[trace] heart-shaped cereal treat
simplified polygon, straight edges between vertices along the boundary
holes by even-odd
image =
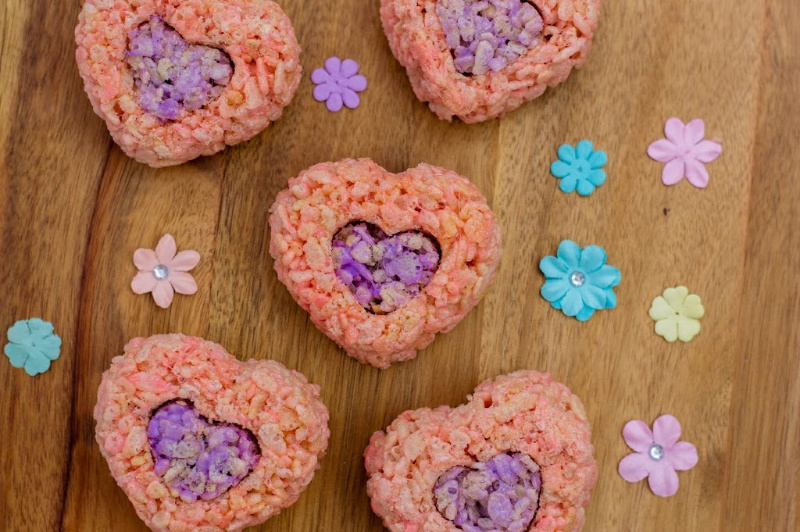
[[[455,408],[443,407],[404,412],[386,430],[374,433],[365,452],[365,464],[368,476],[367,490],[373,509],[392,532],[445,532],[461,530],[468,532],[568,532],[580,530],[585,522],[585,510],[598,475],[590,437],[590,429],[581,401],[565,386],[548,375],[525,369],[482,383],[477,387],[467,403]]]
[[[202,155],[210,155],[254,136],[280,117],[283,108],[289,104],[300,81],[299,47],[290,21],[278,5],[270,0],[121,0],[114,2],[102,0],[85,0],[76,30],[77,62],[95,112],[105,120],[113,138],[130,157],[155,167],[179,164]]]
[[[413,358],[418,350],[432,343],[436,333],[450,331],[480,300],[493,279],[501,250],[501,232],[483,195],[467,179],[451,171],[426,164],[394,175],[368,159],[317,164],[290,180],[288,188],[280,193],[272,207],[270,249],[279,278],[321,331],[360,361],[384,369],[394,362]]]
[[[566,79],[573,68],[579,68],[586,60],[598,22],[601,0],[381,0],[381,16],[383,28],[395,57],[406,69],[414,91],[420,100],[428,103],[432,111],[446,121],[455,117],[470,123],[498,117],[541,95],[547,87],[554,87]]]
[[[172,334],[130,340],[123,355],[115,358],[102,379],[95,408],[96,438],[113,476],[133,504],[138,515],[153,531],[176,532],[237,530],[263,522],[293,503],[311,481],[328,444],[328,412],[319,399],[319,389],[302,375],[270,360],[240,362],[218,345],[198,338]]]

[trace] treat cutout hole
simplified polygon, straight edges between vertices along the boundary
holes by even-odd
[[[408,231],[389,236],[373,224],[365,222],[353,222],[340,229],[334,236],[332,242],[332,257],[337,277],[347,286],[361,305],[367,310],[376,314],[387,314],[401,307],[420,293],[432,279],[439,265],[441,253],[438,243],[434,238],[419,231]]]
[[[526,53],[530,48],[538,43],[544,28],[544,23],[540,13],[532,3],[521,0],[438,0],[436,8],[447,42],[452,54],[456,70],[465,75],[481,75],[490,72],[496,72]]]
[[[168,25],[158,16],[153,17],[130,32],[127,58],[138,92],[139,104],[147,111],[163,121],[176,120],[183,109],[194,110],[202,108],[220,96],[233,75],[233,64],[228,54],[216,48],[195,44],[190,44],[173,28]]]
[[[455,466],[440,476],[434,487],[434,497],[436,506],[441,515],[460,529],[468,531],[519,532],[528,530],[538,510],[541,487],[541,474],[539,466],[529,456],[522,453],[501,453],[486,462],[478,462],[473,467]]]
[[[255,436],[249,431],[235,424],[210,422],[200,414],[191,402],[180,399],[163,404],[154,411],[148,426],[148,438],[154,461],[154,470],[174,493],[186,502],[193,502],[199,499],[210,500],[221,495],[244,479],[255,467],[261,455]]]

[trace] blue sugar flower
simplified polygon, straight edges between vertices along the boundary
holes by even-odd
[[[574,317],[580,321],[586,321],[598,310],[614,308],[617,302],[613,288],[620,283],[621,275],[617,268],[605,264],[607,259],[605,251],[600,247],[592,245],[582,249],[574,242],[565,239],[559,246],[556,257],[546,255],[538,266],[547,279],[541,289],[541,294],[554,308],[559,309],[567,316]]]
[[[7,332],[9,343],[5,345],[4,351],[13,367],[24,368],[28,375],[33,376],[48,370],[50,366],[50,362],[56,360],[60,354],[61,340],[59,336],[54,334],[54,328],[52,324],[37,318],[16,322]]]
[[[602,151],[594,151],[592,143],[587,140],[583,140],[578,143],[576,149],[567,144],[562,145],[558,150],[559,159],[551,164],[551,174],[560,179],[559,188],[566,193],[570,193],[576,190],[580,196],[588,196],[594,191],[596,187],[604,183],[606,179],[606,173],[602,169],[607,162],[607,154]]]

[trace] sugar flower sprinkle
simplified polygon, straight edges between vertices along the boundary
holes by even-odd
[[[686,124],[677,118],[671,118],[666,121],[665,130],[666,138],[655,141],[648,147],[647,152],[652,159],[665,163],[662,173],[662,182],[667,186],[677,184],[684,176],[695,187],[704,188],[708,185],[709,177],[705,164],[716,159],[722,153],[722,146],[717,142],[709,140],[704,140],[705,132],[705,125],[702,119],[695,119]]]
[[[650,317],[655,321],[655,332],[669,342],[679,341],[686,342],[691,340],[701,331],[700,320],[706,313],[699,296],[695,294],[690,294],[688,289],[684,285],[672,288],[667,288],[661,296],[657,296],[653,301],[649,313]]]
[[[18,321],[8,330],[7,335],[9,343],[5,345],[4,351],[13,367],[24,369],[28,375],[33,376],[46,372],[50,368],[51,362],[59,358],[62,342],[60,337],[54,333],[54,327],[51,323],[38,318]]]
[[[566,315],[585,322],[598,310],[615,308],[617,301],[613,288],[621,282],[621,275],[618,269],[606,264],[607,257],[604,249],[593,244],[582,249],[574,242],[565,239],[559,246],[556,256],[546,256],[540,262],[539,267],[546,279],[540,293],[554,308],[559,309]]]
[[[131,282],[131,289],[138,294],[152,293],[153,299],[160,308],[168,308],[172,302],[175,293],[190,295],[196,293],[198,287],[192,275],[188,273],[199,263],[200,255],[196,251],[188,250],[177,253],[177,247],[174,238],[167,233],[160,240],[154,250],[146,249],[137,249],[134,255],[134,263],[140,271]]]
[[[361,102],[357,93],[365,90],[368,82],[364,76],[358,74],[359,66],[357,62],[351,59],[341,60],[337,57],[330,57],[325,62],[324,68],[319,68],[313,71],[311,78],[316,86],[313,91],[313,96],[317,101],[326,102],[327,109],[332,112],[338,112],[344,105],[352,109],[357,108]]]
[[[606,179],[606,173],[602,169],[607,163],[607,154],[603,151],[595,151],[591,142],[587,140],[581,140],[574,149],[570,144],[563,144],[558,150],[559,159],[551,164],[551,174],[560,179],[559,188],[565,193],[570,193],[576,190],[580,196],[588,196],[594,191],[596,187],[602,185]]]
[[[623,437],[627,445],[635,452],[628,455],[619,462],[618,471],[621,477],[628,482],[638,482],[646,478],[653,493],[661,497],[672,497],[677,491],[679,483],[677,471],[685,471],[694,467],[698,461],[698,455],[695,446],[688,442],[680,441],[681,427],[677,419],[670,415],[663,415],[655,420],[652,432],[644,421],[636,420],[629,421],[623,429]]]

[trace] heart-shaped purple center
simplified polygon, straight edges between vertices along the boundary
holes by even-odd
[[[441,515],[466,532],[526,532],[537,513],[541,488],[541,475],[539,466],[528,456],[522,453],[502,453],[485,462],[479,462],[471,468],[460,466],[453,467],[440,476],[434,487],[435,504]]]
[[[334,236],[332,243],[332,256],[336,274],[354,295],[357,301],[368,310],[377,314],[387,314],[401,307],[420,293],[431,280],[439,264],[440,256],[438,243],[429,236],[419,231],[409,231],[389,236],[377,227],[365,222],[354,222],[340,229]]]
[[[256,439],[251,432],[235,424],[210,422],[197,411],[193,404],[184,400],[175,400],[162,405],[154,412],[148,426],[148,437],[155,464],[154,470],[181,499],[191,503],[198,499],[209,500],[217,497],[236,485],[252,471],[261,456]]]
[[[143,108],[163,121],[176,119],[182,109],[200,109],[218,97],[230,81],[233,71],[231,59],[224,51],[211,47],[187,43],[177,31],[165,23],[156,15],[130,32],[128,60],[139,94],[139,103]]]
[[[455,67],[460,73],[479,75],[497,71],[527,52],[529,48],[537,43],[544,26],[543,20],[538,10],[529,2],[518,0],[438,0],[436,8],[445,34],[447,43],[453,55]]]

